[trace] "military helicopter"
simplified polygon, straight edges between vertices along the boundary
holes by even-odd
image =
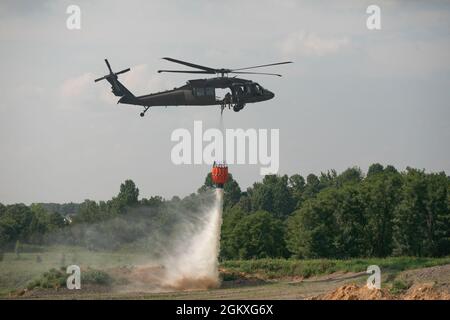
[[[142,118],[150,107],[161,106],[196,106],[217,105],[221,107],[221,114],[226,107],[231,108],[236,112],[242,110],[247,103],[254,103],[269,100],[273,98],[274,94],[257,83],[249,80],[228,76],[231,74],[244,74],[281,76],[280,74],[242,71],[251,69],[292,63],[291,61],[281,62],[235,69],[219,68],[212,68],[188,62],[167,57],[164,57],[165,60],[197,69],[198,70],[158,70],[158,74],[164,72],[173,73],[204,74],[216,74],[215,78],[189,80],[185,85],[171,90],[139,96],[136,96],[127,89],[118,79],[118,75],[130,71],[130,68],[114,73],[107,59],[104,60],[109,70],[109,74],[95,80],[95,82],[106,80],[112,85],[112,93],[116,96],[121,97],[117,103],[143,106],[144,108],[140,115]],[[216,89],[227,89],[231,90],[222,98],[216,96]]]

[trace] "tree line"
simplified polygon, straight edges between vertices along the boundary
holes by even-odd
[[[424,256],[441,256],[450,254],[450,178],[444,173],[427,173],[423,170],[408,168],[401,173],[393,167],[372,164],[365,175],[358,167],[350,168],[339,174],[334,170],[323,172],[319,175],[310,174],[305,178],[298,174],[287,176],[268,175],[243,191],[231,175],[224,188],[224,205],[220,255],[222,259],[246,259],[274,257],[317,258],[382,257],[397,255]],[[76,245],[83,245],[89,248],[110,249],[138,242],[150,233],[176,234],[176,221],[180,219],[180,208],[193,216],[205,199],[204,195],[213,185],[210,174],[208,174],[202,187],[196,192],[182,199],[176,196],[169,200],[157,197],[139,199],[139,190],[132,180],[128,180],[121,184],[118,195],[107,201],[96,202],[89,199],[78,205],[72,203],[69,208],[77,210],[71,221],[64,219],[57,205],[47,206],[40,204],[25,205],[17,204],[5,206],[0,204],[0,248],[7,251],[18,241],[33,244],[44,244],[56,234],[61,234],[60,240]],[[86,225],[94,226],[104,237],[90,237],[93,231],[79,228]]]

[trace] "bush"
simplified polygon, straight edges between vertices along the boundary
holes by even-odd
[[[66,282],[69,275],[66,272],[65,267],[61,267],[59,270],[54,268],[50,269],[49,271],[44,273],[40,278],[34,280],[27,285],[27,289],[30,290],[36,288],[46,288],[57,289],[66,286]],[[81,271],[81,287],[84,284],[110,285],[112,283],[112,279],[110,275],[104,271],[92,269],[89,269],[85,271]]]
[[[81,284],[85,283],[92,284],[105,285],[109,285],[112,283],[112,279],[110,275],[104,271],[92,269],[88,269],[87,271],[81,272]]]
[[[46,272],[39,278],[29,283],[27,287],[30,290],[36,288],[51,288],[56,289],[65,286],[67,277],[67,275],[62,268],[59,270],[52,268],[52,269],[47,272]]]
[[[352,259],[344,260],[322,259],[297,260],[293,259],[266,259],[244,260],[227,260],[221,262],[221,267],[225,268],[228,273],[245,273],[249,275],[259,275],[260,277],[269,279],[294,276],[307,278],[313,276],[328,274],[338,271],[347,272],[364,272],[369,265],[378,265],[383,270],[388,270],[398,272],[409,269],[425,268],[440,265],[450,264],[450,257],[444,258],[425,258],[403,257],[396,257],[394,258],[388,258]]]
[[[394,294],[400,294],[404,292],[410,288],[411,284],[401,280],[396,280],[392,283],[392,287],[390,288],[390,292]]]

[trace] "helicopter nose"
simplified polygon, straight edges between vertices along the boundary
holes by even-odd
[[[270,99],[274,98],[275,94],[272,92],[268,90],[267,89],[267,93],[268,99]]]

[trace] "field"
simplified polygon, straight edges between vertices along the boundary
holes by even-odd
[[[369,265],[378,265],[382,272],[382,287],[394,294],[399,294],[418,283],[436,286],[450,293],[450,258],[422,258],[400,257],[380,259],[329,260],[325,259],[309,260],[262,259],[258,260],[223,261],[220,265],[221,284],[219,288],[204,290],[176,290],[168,288],[162,289],[151,285],[153,279],[157,278],[161,269],[156,265],[149,265],[149,259],[143,253],[115,252],[94,252],[82,248],[55,246],[50,248],[32,248],[31,252],[23,252],[18,255],[10,252],[3,255],[3,259],[0,263],[0,294],[1,298],[56,299],[74,298],[79,299],[159,299],[305,299],[324,294],[348,284],[356,284],[362,286],[366,281],[368,276],[365,272]],[[65,280],[67,276],[63,267],[72,264],[79,265],[82,270],[82,290],[69,290],[65,288]]]

